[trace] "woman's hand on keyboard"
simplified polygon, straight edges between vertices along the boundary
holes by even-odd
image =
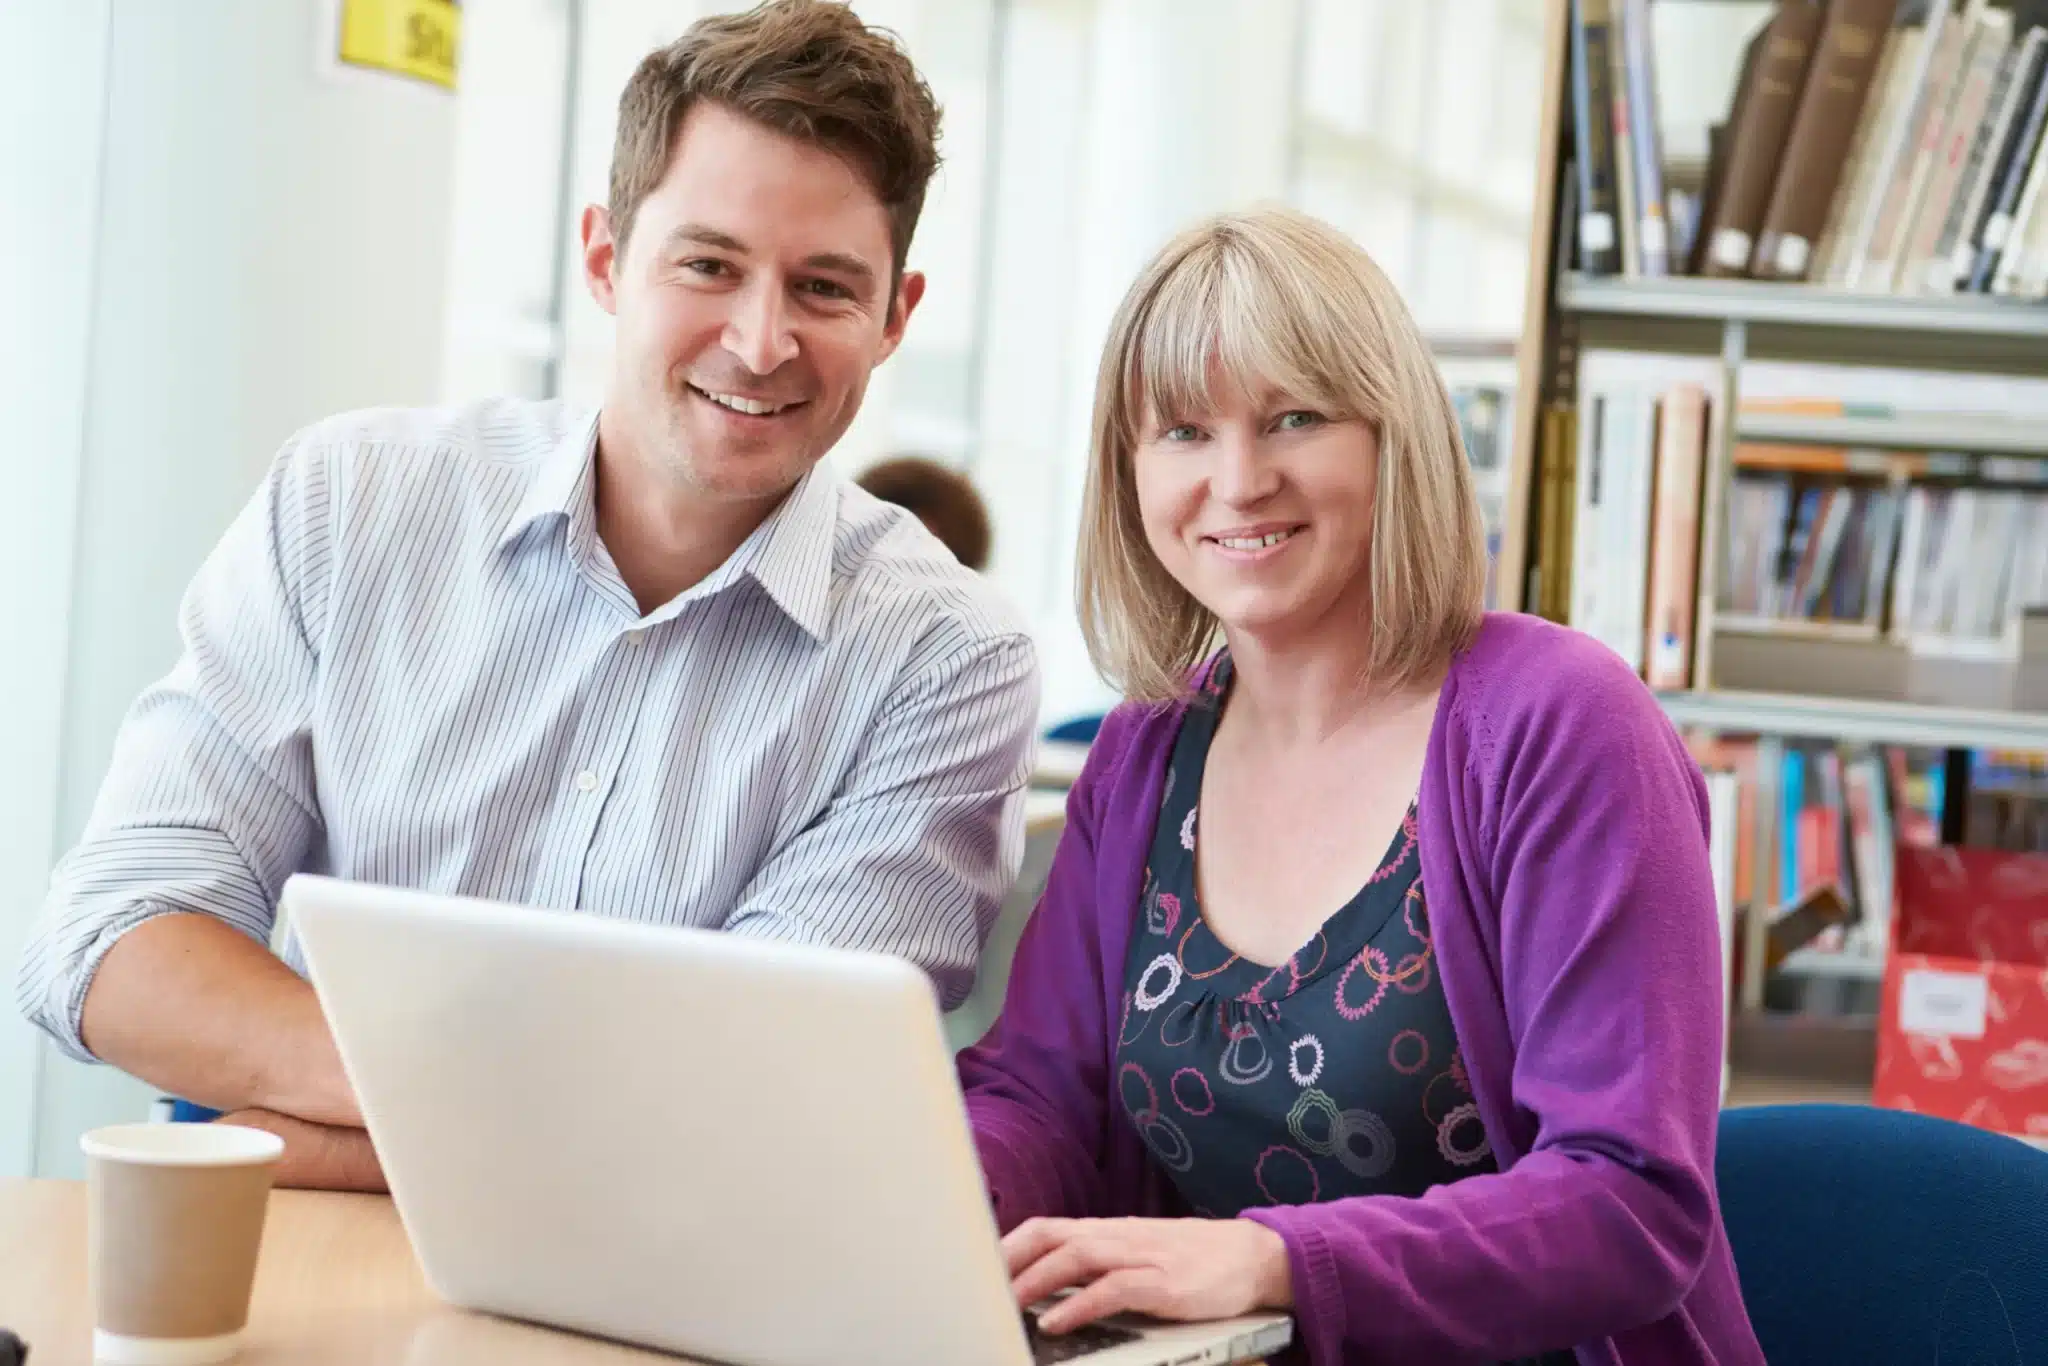
[[[1223,1319],[1263,1309],[1287,1309],[1293,1305],[1286,1247],[1277,1232],[1245,1219],[1039,1219],[1026,1221],[1002,1240],[1018,1303],[1032,1306],[1065,1289],[1075,1292],[1040,1315],[1039,1324],[1046,1332],[1063,1332],[1117,1313],[1134,1312],[1162,1319],[1188,1321]]]

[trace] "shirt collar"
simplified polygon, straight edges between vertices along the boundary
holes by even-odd
[[[742,576],[753,579],[789,618],[815,640],[824,641],[841,490],[839,477],[822,464],[815,466],[734,553],[708,577],[654,614],[658,618],[670,615],[687,602],[710,597],[735,585]],[[501,549],[517,540],[530,526],[550,517],[561,516],[596,541],[593,466],[597,435],[596,414],[576,426],[544,457],[500,538]]]
[[[794,623],[820,643],[825,637],[841,491],[840,477],[822,464],[813,468],[731,557],[688,596],[707,596],[731,584],[742,574],[753,579]]]
[[[590,476],[597,435],[597,415],[594,411],[588,418],[568,428],[538,466],[520,503],[516,506],[498,542],[500,550],[517,540],[530,526],[550,516],[576,517],[580,511],[594,520],[594,506]]]

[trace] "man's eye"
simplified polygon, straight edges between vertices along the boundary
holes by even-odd
[[[692,272],[708,277],[720,277],[730,272],[726,262],[712,258],[698,258],[684,262],[684,268]]]
[[[833,300],[843,300],[852,298],[852,292],[844,286],[836,282],[822,279],[805,282],[804,288],[818,297]]]

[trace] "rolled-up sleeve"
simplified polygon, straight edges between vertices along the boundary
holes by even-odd
[[[287,447],[190,584],[179,611],[182,654],[169,674],[140,695],[121,726],[108,772],[79,843],[60,860],[18,970],[17,995],[22,1012],[73,1057],[92,1060],[81,1033],[84,1002],[99,963],[123,934],[155,916],[176,912],[209,914],[257,941],[268,943],[280,888],[322,838],[310,737],[328,569],[328,489],[322,453],[295,442]]]
[[[983,944],[1022,860],[1022,797],[1029,775],[1039,684],[1035,652],[1024,636],[1001,636],[977,642],[900,683],[864,740],[844,783],[822,815],[760,868],[725,927],[741,934],[882,951],[903,957],[926,970],[948,1010],[971,992]]]

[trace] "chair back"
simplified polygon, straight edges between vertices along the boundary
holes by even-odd
[[[1725,1111],[1719,1129],[1716,1184],[1745,1301],[1766,1361],[1773,1366],[2048,1366],[2048,1154],[2013,1139],[1945,1120],[1870,1107],[1794,1104]]]

